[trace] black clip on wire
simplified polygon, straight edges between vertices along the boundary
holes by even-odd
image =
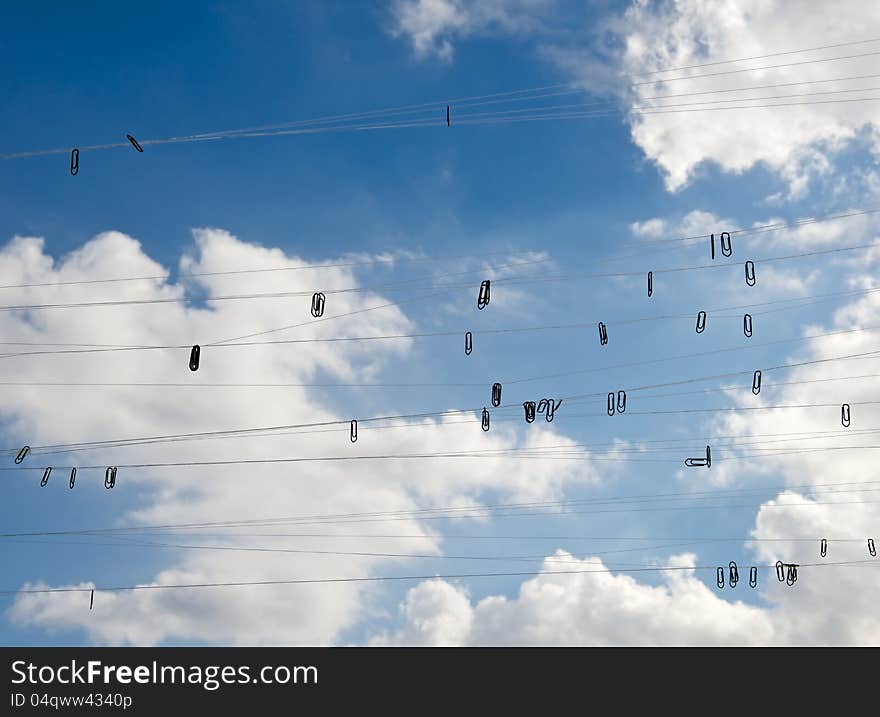
[[[647,277],[647,292],[649,299],[653,294],[653,272],[648,270]]]
[[[689,458],[685,459],[685,465],[689,467],[711,467],[711,449],[709,445],[707,445],[705,458],[701,457],[697,458]]]
[[[756,282],[755,267],[754,263],[751,259],[745,262],[745,278],[747,286],[755,286]]]
[[[598,328],[600,341],[600,345],[606,345],[608,342],[607,330],[605,324],[602,322],[598,322]]]
[[[743,332],[746,337],[751,337],[753,332],[753,323],[751,314],[745,313],[743,319]]]
[[[779,582],[785,582],[785,566],[781,561],[777,561],[775,565],[777,578]]]
[[[702,310],[698,312],[696,324],[696,333],[703,333],[706,327],[707,313]]]
[[[753,376],[752,391],[754,395],[758,395],[760,393],[762,380],[762,370],[755,370]]]
[[[200,361],[200,346],[196,344],[192,346],[189,362],[189,369],[194,372],[198,370]]]
[[[825,557],[827,556],[827,539],[823,538],[820,543],[820,556],[824,558]]]
[[[357,420],[351,420],[350,425],[350,440],[353,444],[357,441],[358,435],[358,429]]]
[[[27,445],[23,446],[14,460],[14,464],[21,464],[30,452],[30,446]]]
[[[478,309],[481,310],[487,306],[490,302],[490,280],[486,280],[482,281],[479,289],[477,305]]]
[[[315,292],[313,295],[311,305],[311,315],[316,318],[323,316],[326,298],[322,292]]]
[[[738,568],[735,561],[729,561],[729,584],[731,588],[735,588],[739,580]]]
[[[523,403],[525,415],[525,420],[528,424],[534,422],[536,415],[536,403],[533,401],[527,401]]]
[[[45,469],[43,476],[40,482],[40,487],[45,487],[49,480],[50,475],[52,470],[51,466]]]
[[[841,405],[841,422],[844,427],[849,427],[851,423],[851,417],[850,406],[847,402]]]
[[[877,554],[876,549],[875,542],[873,538],[868,538],[867,541],[868,552],[872,557],[876,557]]]
[[[615,395],[613,391],[608,393],[607,400],[607,412],[608,416],[613,416],[615,413]]]
[[[732,256],[732,243],[731,236],[729,232],[722,232],[720,236],[721,252],[723,256],[728,257]]]
[[[473,348],[473,336],[471,331],[467,331],[465,334],[465,346],[464,350],[466,355],[471,355]]]
[[[114,467],[107,467],[105,472],[104,485],[105,489],[111,489],[115,487],[116,481],[117,467],[113,466]]]
[[[797,582],[798,576],[798,564],[788,564],[786,574],[786,584],[789,586],[795,585],[793,584]]]
[[[76,473],[77,471],[76,467],[72,467],[70,474],[69,483],[69,487],[71,490],[74,489],[76,477]]]
[[[143,153],[144,150],[134,137],[130,134],[126,134],[126,137],[133,146],[137,151]]]
[[[493,407],[497,407],[501,405],[502,389],[502,384],[497,382],[493,384],[491,392],[491,402]]]
[[[724,570],[722,567],[718,567],[716,573],[716,582],[719,589],[722,589],[724,586]]]
[[[484,407],[482,411],[482,419],[481,426],[483,431],[488,432],[490,429],[490,415],[488,410]]]
[[[750,567],[749,582],[749,586],[754,589],[757,585],[758,579],[758,570],[756,566]]]
[[[75,148],[71,150],[70,169],[70,173],[73,177],[78,173],[79,165],[79,148]]]

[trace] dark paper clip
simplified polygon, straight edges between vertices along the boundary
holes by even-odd
[[[484,407],[482,411],[482,419],[481,426],[483,431],[488,432],[490,429],[490,415],[488,410]]]
[[[729,584],[731,588],[735,588],[739,580],[738,568],[735,561],[729,561]]]
[[[743,332],[746,337],[751,337],[753,332],[752,316],[748,313],[743,316]]]
[[[93,609],[94,599],[94,589],[92,589],[90,595],[90,605],[89,609],[91,610]]]
[[[732,256],[732,243],[731,236],[729,232],[722,232],[720,236],[721,252],[723,256],[728,257]]]
[[[126,137],[133,146],[137,151],[143,153],[144,150],[134,137],[130,134],[126,134]]]
[[[709,445],[707,445],[705,458],[701,457],[697,458],[689,458],[685,459],[685,465],[689,467],[711,467],[711,449]]]
[[[715,259],[715,237],[713,232],[710,236],[711,259],[714,261]]]
[[[754,395],[758,395],[760,393],[762,380],[762,374],[761,370],[755,370],[753,376],[752,391]]]
[[[781,582],[785,582],[785,567],[782,561],[777,561],[775,565],[777,578]]]
[[[105,472],[104,485],[105,489],[111,489],[115,487],[116,481],[117,467],[107,467]]]
[[[724,587],[724,571],[722,567],[718,567],[716,574],[716,580],[718,588],[720,589]]]
[[[326,297],[322,292],[315,292],[313,295],[311,305],[311,315],[316,318],[321,317],[324,312]]]
[[[480,311],[490,303],[490,280],[486,280],[482,281],[479,289],[477,306]]]
[[[624,390],[619,390],[617,394],[617,412],[621,413],[625,412],[626,408],[626,400],[627,402],[626,393]]]
[[[74,148],[71,153],[70,166],[70,171],[71,175],[75,176],[78,172],[79,166],[79,152],[78,148]]]
[[[850,406],[847,402],[841,405],[841,422],[844,427],[849,427],[851,423],[851,417]]]
[[[872,557],[876,557],[877,554],[876,549],[875,542],[873,538],[869,538],[867,541],[868,552]]]
[[[753,566],[751,568],[750,566],[749,585],[752,588],[756,588],[758,580],[758,571],[757,567]]]
[[[525,414],[525,419],[528,424],[534,422],[536,415],[536,403],[533,401],[528,401],[523,403],[524,410]]]
[[[609,416],[613,416],[615,412],[615,396],[614,392],[609,392],[607,399],[607,412]]]
[[[450,107],[451,106],[447,105],[446,110],[446,119],[447,127],[451,127],[450,114]]]
[[[796,582],[798,577],[798,564],[787,564],[786,579],[786,584],[791,587]]]
[[[501,402],[502,392],[502,384],[497,382],[493,384],[491,392],[491,402],[494,408],[500,406]]]
[[[464,350],[466,355],[470,355],[472,353],[473,345],[473,337],[471,331],[467,331],[465,334],[465,346]]]
[[[653,291],[653,272],[649,271],[647,274],[647,294],[649,298],[652,297]]]
[[[44,474],[40,482],[40,487],[45,487],[49,480],[50,475],[53,467],[47,467],[44,472]]]
[[[822,538],[820,544],[820,556],[824,558],[827,554],[827,539]]]
[[[357,441],[358,435],[358,431],[357,420],[351,420],[350,425],[350,440],[353,444]]]
[[[598,322],[598,328],[600,341],[600,345],[605,345],[608,343],[608,339],[606,327],[603,322]]]
[[[705,311],[702,310],[698,312],[696,324],[696,333],[701,333],[705,330],[706,326],[707,315]]]
[[[14,464],[21,464],[26,457],[30,451],[30,447],[27,445],[23,446],[14,460]]]
[[[555,415],[555,410],[557,410],[562,403],[562,399],[559,399],[556,403],[553,398],[548,399],[546,398],[539,401],[536,409],[537,413],[544,413],[547,422],[552,422]]]
[[[74,466],[71,470],[69,481],[69,489],[73,489],[75,485],[76,475],[77,470]]]
[[[199,367],[200,357],[200,345],[193,345],[189,361],[189,369],[192,371],[197,371]]]
[[[755,285],[756,283],[755,266],[753,260],[749,260],[745,262],[745,276],[746,284],[751,287]]]

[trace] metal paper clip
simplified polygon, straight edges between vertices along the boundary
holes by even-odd
[[[606,327],[603,322],[598,322],[598,328],[600,341],[600,345],[605,345],[608,343],[608,339]]]
[[[617,393],[617,412],[621,413],[625,412],[626,408],[626,400],[627,402],[626,393],[624,390],[619,390]]]
[[[875,542],[873,538],[869,538],[867,541],[867,545],[869,554],[873,557],[877,556]]]
[[[357,441],[358,435],[358,429],[357,420],[351,420],[350,425],[350,440],[353,444]]]
[[[539,400],[537,407],[537,413],[544,413],[547,422],[552,422],[555,415],[555,410],[557,410],[562,403],[562,399],[559,399],[557,403],[551,398],[547,398]]]
[[[721,252],[725,257],[730,257],[732,254],[732,245],[731,236],[729,232],[722,232],[720,236]]]
[[[490,431],[490,415],[488,410],[484,407],[482,411],[482,421],[481,426],[483,431]]]
[[[450,114],[450,107],[451,106],[447,105],[446,110],[446,119],[447,127],[451,127]]]
[[[525,415],[525,419],[528,424],[534,422],[536,415],[536,403],[533,401],[527,401],[523,403]]]
[[[502,384],[497,382],[493,384],[491,392],[491,402],[494,408],[500,406],[501,402],[502,392]]]
[[[615,412],[615,396],[614,392],[609,392],[607,399],[607,412],[609,416],[613,416]]]
[[[752,391],[754,395],[758,395],[761,389],[762,375],[761,370],[755,370],[753,376]]]
[[[777,561],[775,565],[777,578],[782,583],[785,579],[785,567],[782,561]]]
[[[50,475],[53,467],[47,467],[44,472],[43,476],[40,482],[40,487],[45,487],[49,480]]]
[[[75,176],[78,172],[79,166],[79,152],[78,148],[74,148],[71,152],[70,167],[70,171],[71,175]]]
[[[718,588],[724,588],[724,571],[722,567],[718,567],[716,573],[716,580]]]
[[[490,280],[487,279],[482,281],[479,289],[477,306],[480,311],[490,303]]]
[[[754,286],[756,282],[755,270],[755,266],[753,260],[749,260],[745,262],[745,278],[747,286]]]
[[[111,489],[115,487],[116,481],[117,467],[113,466],[114,467],[107,467],[105,472],[104,485],[105,489]]]
[[[827,554],[827,539],[822,538],[820,544],[820,556],[824,558]]]
[[[197,371],[199,367],[200,357],[200,345],[193,345],[189,361],[189,369],[192,371]]]
[[[142,153],[144,150],[134,137],[130,134],[126,134],[126,137],[128,140],[134,147],[137,151]]]
[[[786,585],[791,586],[797,581],[798,575],[798,564],[788,564],[786,572]]]
[[[735,561],[729,561],[729,584],[731,588],[735,588],[739,580],[738,568]]]
[[[90,604],[89,609],[91,610],[93,609],[94,599],[94,589],[92,589],[90,593]]]
[[[748,313],[743,316],[743,329],[745,337],[751,337],[753,332],[752,316]]]
[[[698,312],[696,324],[696,333],[701,333],[705,330],[706,326],[707,315],[705,311],[702,310]]]
[[[465,334],[465,346],[464,350],[466,355],[470,355],[472,353],[473,345],[473,337],[471,331],[467,331]]]
[[[707,445],[705,458],[701,457],[697,458],[689,458],[685,459],[685,465],[689,467],[711,467],[711,449],[709,445]]]
[[[653,291],[653,272],[649,271],[647,274],[647,294],[649,298],[652,297]]]
[[[311,305],[311,315],[316,318],[321,317],[324,312],[326,297],[322,292],[315,292],[313,295]]]
[[[76,476],[76,472],[77,470],[74,466],[71,470],[69,481],[69,489],[73,489],[75,485]]]
[[[14,460],[14,464],[21,464],[26,457],[30,451],[30,447],[27,445],[23,446]]]
[[[849,427],[851,423],[851,417],[850,406],[847,402],[841,405],[841,422],[844,427]]]
[[[715,237],[714,233],[711,233],[710,236],[711,260],[715,260]]]
[[[751,568],[750,566],[749,585],[751,588],[755,588],[757,586],[758,578],[758,571],[757,567],[753,566]]]

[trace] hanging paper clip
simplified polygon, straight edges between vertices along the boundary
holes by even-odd
[[[647,294],[649,298],[652,297],[653,291],[653,272],[648,270],[647,277]]]
[[[718,567],[716,574],[716,580],[718,588],[720,589],[724,587],[724,571],[722,567]]]
[[[867,541],[867,545],[869,554],[873,557],[877,556],[875,542],[873,538],[869,538]]]
[[[851,423],[851,419],[850,406],[847,402],[841,405],[841,422],[844,427],[849,427]]]
[[[70,171],[71,175],[75,176],[78,172],[79,166],[79,152],[78,148],[74,148],[71,153],[70,166]]]
[[[490,280],[487,279],[482,281],[479,289],[477,306],[480,311],[490,303]]]
[[[524,410],[525,414],[525,419],[528,424],[534,422],[536,415],[536,403],[533,401],[528,401],[523,403]]]
[[[484,407],[482,411],[482,419],[481,426],[483,431],[488,432],[490,429],[490,415],[488,410]]]
[[[491,402],[494,408],[500,406],[501,402],[502,392],[502,384],[497,382],[493,384],[491,392]]]
[[[797,580],[798,576],[798,564],[787,564],[786,583],[788,586],[792,586]]]
[[[89,609],[91,610],[93,609],[94,599],[94,589],[92,589],[90,595],[90,605]]]
[[[126,137],[128,140],[134,147],[137,151],[143,153],[144,150],[134,137],[130,134],[126,134]]]
[[[607,399],[607,412],[609,416],[613,416],[615,412],[615,396],[614,392],[609,392]]]
[[[465,355],[469,355],[472,353],[473,345],[473,337],[471,331],[467,331],[465,334]]]
[[[705,458],[701,457],[697,458],[689,458],[685,459],[685,465],[689,467],[711,467],[711,450],[709,445],[707,445]]]
[[[69,489],[73,489],[75,485],[76,475],[77,470],[75,466],[71,470],[69,481]]]
[[[827,539],[823,538],[820,543],[820,556],[824,558],[827,554]]]
[[[755,588],[757,586],[758,578],[758,571],[757,567],[753,566],[751,568],[750,566],[749,585],[751,588]]]
[[[711,258],[714,262],[715,258],[715,238],[714,233],[710,233],[710,238]]]
[[[50,475],[53,467],[47,467],[44,472],[44,474],[40,482],[40,487],[45,487],[49,480]]]
[[[752,316],[748,313],[743,316],[743,329],[745,337],[751,337],[753,332]]]
[[[785,579],[785,567],[782,561],[777,561],[775,565],[777,578],[782,583]]]
[[[608,343],[608,339],[606,327],[603,322],[598,322],[598,328],[600,341],[600,345],[605,345]]]
[[[30,447],[27,445],[23,446],[14,460],[14,464],[21,464],[26,457],[30,451]]]
[[[450,114],[450,107],[451,106],[447,105],[446,110],[446,117],[447,127],[451,127]]]
[[[705,330],[706,324],[707,316],[705,311],[702,310],[698,312],[696,324],[696,333],[701,333]]]
[[[107,467],[105,472],[104,487],[109,490],[115,487],[116,481],[117,467]]]
[[[316,318],[323,316],[326,297],[322,292],[315,292],[313,295],[311,305],[311,315]]]
[[[758,395],[761,389],[762,375],[761,370],[755,370],[753,376],[752,391],[754,395]]]
[[[199,367],[200,357],[200,346],[196,344],[192,346],[189,362],[189,369],[192,371],[197,371]]]
[[[358,429],[357,420],[351,420],[350,425],[350,440],[353,444],[357,441],[358,435]]]
[[[562,399],[559,399],[557,403],[551,398],[546,398],[539,401],[536,409],[537,413],[544,413],[547,422],[552,422],[555,415],[555,410],[557,410],[562,403]]]
[[[729,584],[731,588],[735,588],[739,580],[738,568],[735,561],[729,561]]]
[[[617,412],[621,413],[625,412],[626,408],[626,392],[623,390],[619,390],[617,394]]]
[[[720,236],[721,252],[723,256],[730,257],[732,254],[732,243],[731,236],[729,232],[722,232]]]
[[[747,286],[754,286],[756,282],[755,267],[754,263],[751,259],[745,262],[745,278]]]

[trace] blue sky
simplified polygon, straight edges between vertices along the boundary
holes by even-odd
[[[303,274],[246,275],[205,283],[176,282],[182,256],[207,270],[370,259],[379,255],[478,258],[329,270],[322,281],[376,288],[370,295],[400,304],[314,335],[475,331],[475,352],[466,358],[459,335],[312,350],[298,345],[236,350],[212,375],[216,353],[206,347],[201,373],[190,376],[183,353],[60,356],[8,358],[5,380],[198,380],[477,384],[466,386],[222,390],[2,386],[3,447],[301,422],[310,416],[365,417],[487,405],[491,382],[505,379],[504,404],[745,370],[850,351],[844,342],[827,350],[799,340],[806,332],[870,325],[880,309],[858,295],[755,318],[754,338],[742,336],[740,315],[710,317],[707,333],[695,335],[692,318],[619,324],[623,320],[821,294],[869,284],[874,256],[824,256],[757,267],[757,287],[744,286],[741,267],[656,276],[654,297],[645,295],[644,271],[707,263],[709,243],[633,244],[877,206],[878,117],[838,108],[681,114],[641,120],[628,111],[635,99],[600,85],[601,67],[635,72],[869,38],[870,30],[813,19],[808,34],[766,30],[742,47],[721,6],[701,14],[697,5],[537,2],[405,2],[268,4],[158,3],[142,14],[100,2],[86,8],[36,4],[9,8],[0,39],[10,67],[3,80],[2,153],[208,132],[567,83],[585,88],[585,101],[613,98],[620,112],[601,118],[476,126],[446,126],[235,139],[82,152],[78,176],[70,177],[66,153],[0,161],[1,283],[140,275],[152,260],[171,271],[168,287],[104,285],[4,291],[3,305],[155,296],[150,292],[245,293],[312,287]],[[0,515],[7,532],[212,520],[370,511],[762,487],[763,493],[733,500],[726,509],[661,510],[406,523],[407,528],[437,530],[431,549],[444,555],[551,556],[559,548],[584,561],[633,543],[577,540],[576,536],[649,537],[658,548],[603,558],[606,564],[668,565],[690,552],[696,565],[762,562],[778,537],[839,535],[873,521],[872,506],[758,511],[782,486],[828,481],[822,457],[733,462],[696,475],[679,462],[701,448],[705,434],[834,429],[836,408],[781,412],[761,421],[714,414],[638,415],[638,411],[747,405],[742,394],[674,395],[630,399],[628,416],[604,417],[604,399],[563,405],[554,425],[501,424],[498,446],[511,447],[538,440],[604,444],[693,437],[693,446],[658,463],[618,461],[601,447],[586,461],[413,461],[392,473],[384,462],[352,462],[326,473],[321,465],[143,475],[105,492],[94,470],[69,492],[63,471],[42,491],[33,474],[9,473]],[[331,585],[248,589],[244,608],[233,590],[179,591],[163,602],[143,604],[125,595],[88,613],[86,597],[5,597],[0,639],[5,644],[505,643],[504,621],[533,627],[511,641],[564,642],[539,604],[527,605],[529,575],[465,580],[380,583],[350,591]],[[577,642],[851,642],[856,628],[836,626],[819,606],[851,599],[824,576],[807,598],[790,598],[773,586],[718,593],[712,573],[697,571],[692,580],[647,572],[606,586],[558,577],[555,587],[598,615]],[[190,551],[53,541],[10,542],[4,552],[4,589],[42,582],[49,586],[247,579],[538,571],[539,563],[442,559],[368,561],[217,554],[194,563]],[[307,299],[202,304],[5,312],[2,329],[11,341],[189,344],[308,320]],[[859,216],[844,225],[734,238],[736,261],[872,242],[877,223]],[[303,438],[232,441],[225,447],[93,451],[82,459],[109,464],[142,458],[325,454],[334,446]],[[464,429],[421,425],[409,430],[362,432],[363,451],[455,450]],[[706,626],[671,609],[656,632],[644,615],[595,607],[621,601],[621,589],[682,605],[696,599]],[[639,271],[636,277],[497,284],[485,312],[473,306],[481,278]],[[877,379],[853,386],[770,390],[769,402],[839,402],[840,395],[871,397]],[[463,271],[471,284],[426,301],[382,284],[416,279],[427,290]],[[604,366],[783,339],[793,343],[607,371]],[[677,537],[747,536],[753,529],[768,539],[760,549],[738,542],[678,545]],[[580,323],[584,328],[490,335],[479,330]],[[419,553],[418,545],[373,538],[362,549]],[[328,313],[356,309],[363,295],[328,295]],[[786,616],[809,612],[813,632],[793,633]],[[272,636],[255,623],[261,612],[286,616]],[[414,14],[434,43],[425,50],[407,20]],[[816,547],[792,543],[789,554],[806,563]],[[522,539],[456,539],[454,534],[517,535]],[[871,477],[864,451],[847,470]],[[769,3],[774,18],[792,16],[790,3]],[[609,325],[609,344],[600,347],[594,324]],[[515,384],[518,378],[585,371],[562,377]],[[700,38],[708,26],[720,35],[707,51]],[[718,633],[717,623],[732,620],[743,630]],[[734,78],[743,85],[771,82],[764,76]],[[817,500],[815,492],[793,490],[794,499]],[[628,620],[642,631],[614,631]],[[483,440],[475,423],[467,442]],[[307,327],[284,337],[312,337]],[[880,636],[875,619],[865,639]]]

